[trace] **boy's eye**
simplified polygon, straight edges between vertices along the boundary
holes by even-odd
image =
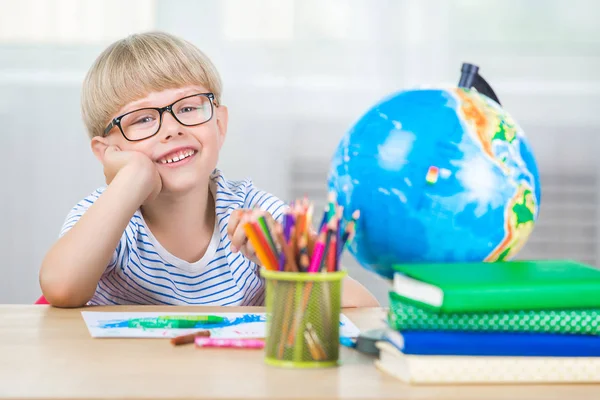
[[[180,108],[179,111],[180,114],[185,113],[193,112],[193,111],[202,109],[202,106],[184,106]]]
[[[135,119],[131,124],[132,125],[136,125],[150,123],[154,121],[154,117],[150,116],[143,116]]]

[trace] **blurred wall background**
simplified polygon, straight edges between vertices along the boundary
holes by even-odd
[[[168,31],[192,41],[213,59],[225,83],[224,100],[230,109],[230,128],[220,165],[229,178],[252,177],[257,185],[287,200],[303,194],[324,198],[329,158],[341,136],[371,104],[392,91],[421,84],[456,83],[463,60],[480,65],[482,74],[491,83],[505,106],[529,135],[540,165],[544,196],[539,223],[521,257],[569,257],[592,263],[599,263],[598,160],[600,119],[600,2],[588,0],[123,0],[0,0],[0,136],[2,191],[0,198],[0,303],[32,303],[39,294],[37,275],[41,259],[58,234],[64,218],[73,205],[104,182],[101,166],[92,156],[80,116],[79,91],[84,75],[96,56],[111,42],[131,33],[157,29]],[[349,270],[386,304],[387,284],[362,269],[347,255]]]

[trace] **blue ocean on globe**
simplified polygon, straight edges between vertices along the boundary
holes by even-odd
[[[532,149],[522,130],[499,104],[473,89],[451,88],[409,90],[398,92],[385,98],[366,112],[342,139],[332,159],[328,181],[329,188],[337,194],[338,203],[344,207],[344,221],[350,220],[353,211],[361,210],[354,238],[349,244],[350,251],[361,265],[387,278],[393,277],[393,264],[433,262],[499,261],[513,258],[530,236],[539,213],[541,194],[538,170]]]

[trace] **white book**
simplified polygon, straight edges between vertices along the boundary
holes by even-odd
[[[423,282],[400,273],[395,273],[393,279],[393,289],[397,294],[410,299],[427,304],[434,307],[439,308],[444,304],[444,291],[439,287],[429,283]]]
[[[595,383],[600,382],[600,357],[516,357],[494,356],[442,356],[420,355],[405,355],[388,342],[380,341],[375,344],[380,350],[379,360],[375,361],[376,368],[404,382],[415,384],[463,384],[486,383],[492,384],[545,383]]]

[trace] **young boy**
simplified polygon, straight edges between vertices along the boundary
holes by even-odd
[[[58,240],[45,256],[40,272],[40,283],[45,298],[57,307],[75,307],[91,304],[263,305],[264,299],[264,284],[259,275],[257,258],[247,243],[243,228],[243,211],[257,207],[270,219],[279,220],[286,208],[281,200],[254,187],[250,180],[236,182],[227,180],[215,166],[227,132],[228,110],[221,102],[221,80],[211,61],[192,44],[164,33],[148,33],[130,36],[111,45],[99,56],[86,76],[82,92],[82,112],[94,154],[103,165],[107,186],[99,189],[76,205],[67,217]],[[347,278],[344,283],[343,306],[367,306],[378,305],[373,296],[354,280]]]

